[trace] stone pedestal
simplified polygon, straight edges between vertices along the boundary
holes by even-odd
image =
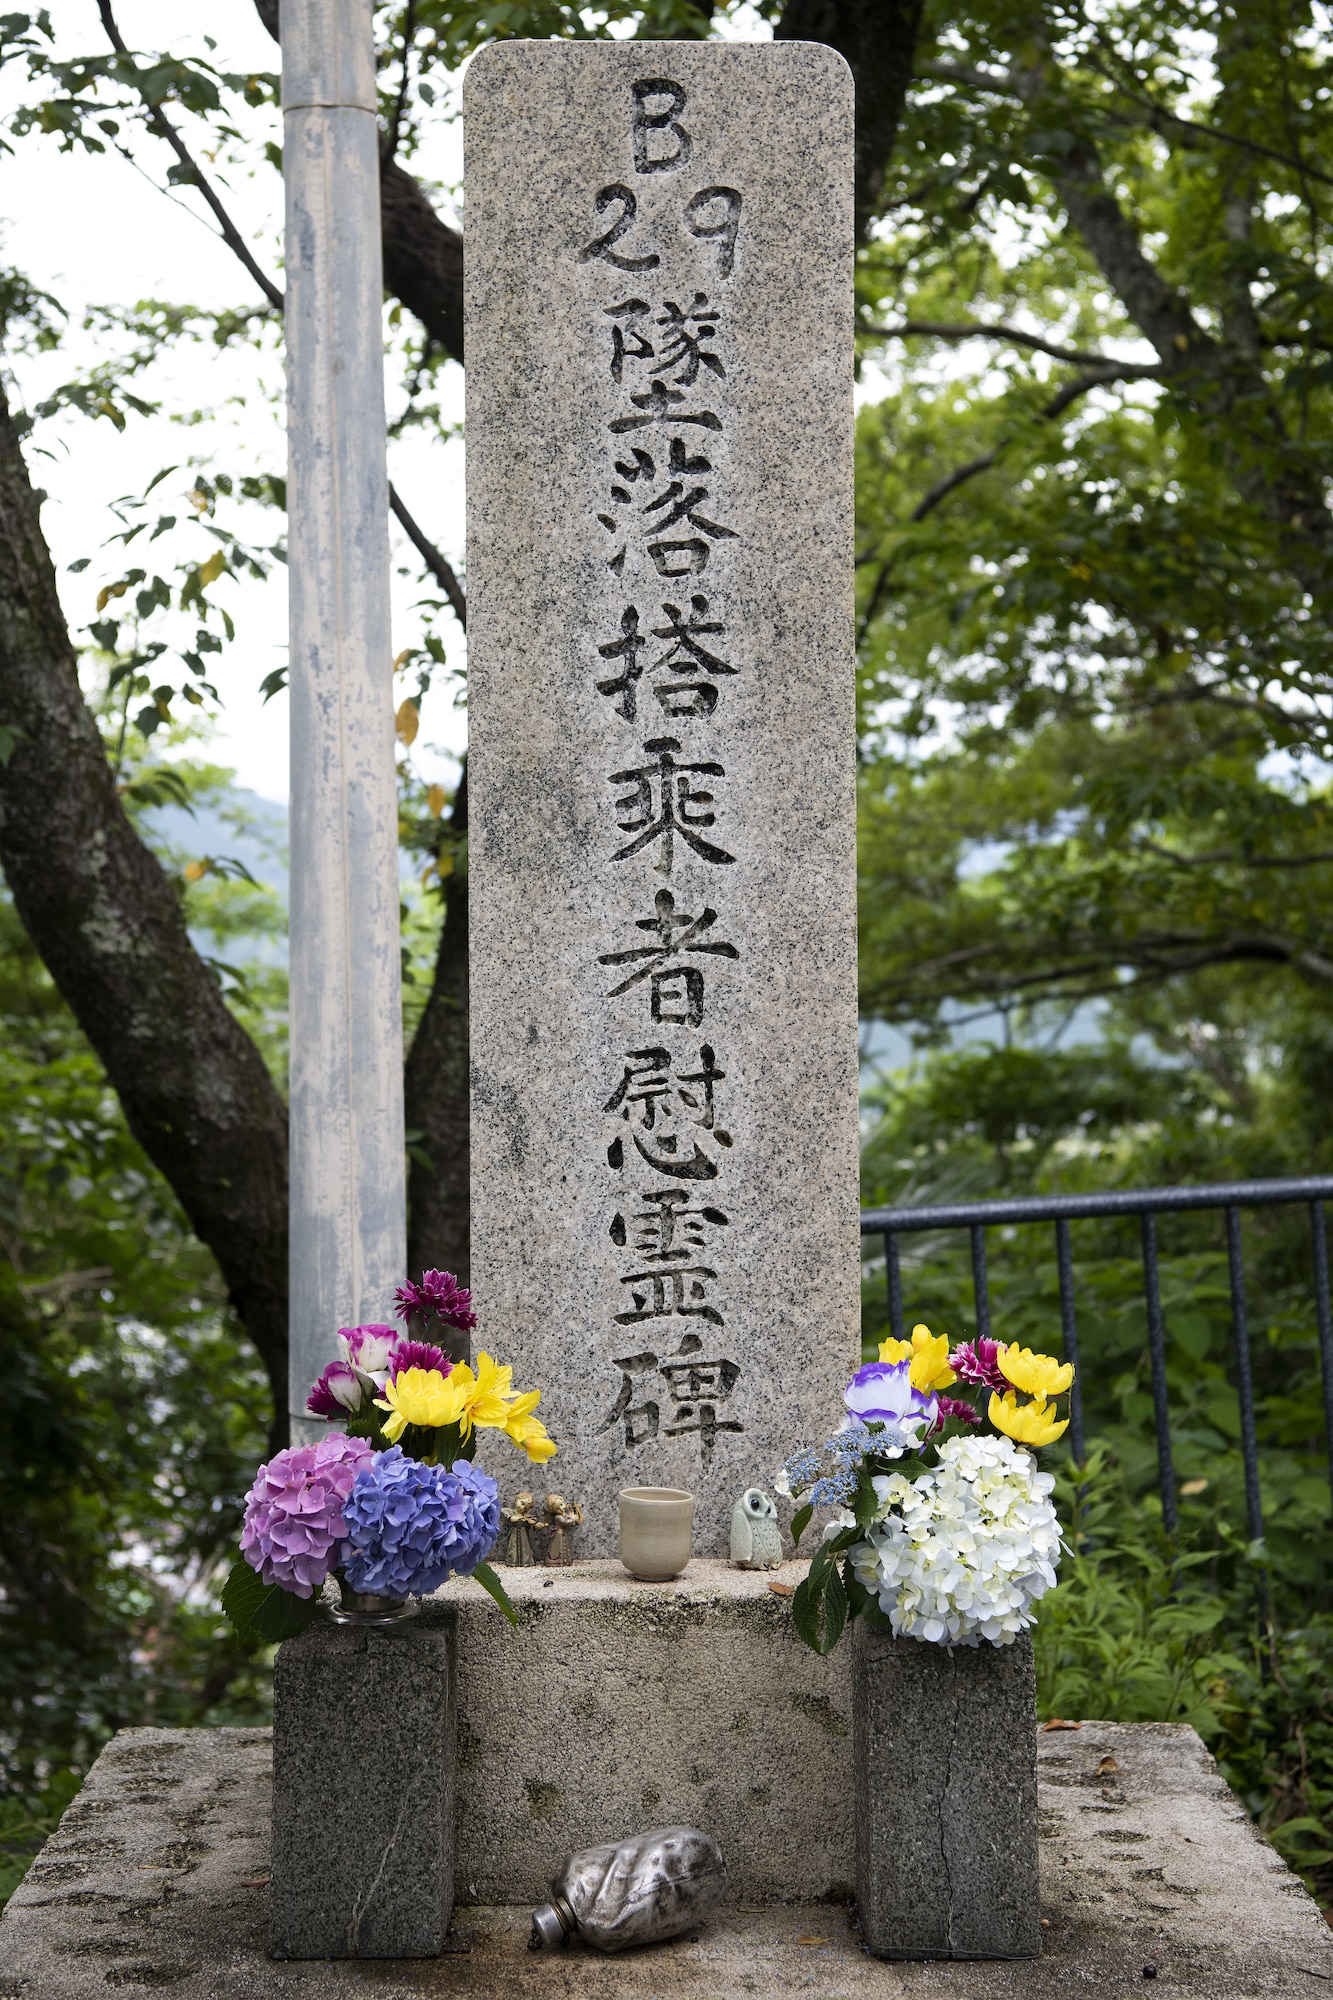
[[[318,1622],[279,1648],[275,1668],[275,1700],[270,1953],[284,1959],[432,1957],[441,1953],[450,1921],[454,1884],[455,1620],[450,1608],[427,1604],[418,1619],[381,1629]]]
[[[944,1649],[857,1622],[852,1633],[856,1879],[863,1937],[871,1953],[889,1959],[1005,1959],[1038,1957],[1042,1947],[1038,1885],[1035,1681],[1031,1640],[1026,1635],[1010,1646]]]
[[[439,1596],[457,1612],[459,1673],[458,1901],[489,1903],[544,1899],[551,1875],[567,1853],[669,1823],[696,1825],[718,1838],[727,1862],[732,1895],[753,1902],[849,1897],[852,1879],[850,1650],[821,1659],[795,1637],[787,1595],[807,1570],[803,1561],[767,1573],[742,1571],[721,1560],[694,1559],[676,1581],[639,1583],[614,1562],[581,1562],[566,1570],[505,1569],[501,1572],[520,1619],[515,1632],[474,1582],[451,1583]]]

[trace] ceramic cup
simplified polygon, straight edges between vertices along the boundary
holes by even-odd
[[[619,1492],[619,1551],[621,1563],[637,1579],[650,1581],[666,1581],[678,1576],[690,1560],[694,1495],[684,1490],[660,1487],[634,1487]]]

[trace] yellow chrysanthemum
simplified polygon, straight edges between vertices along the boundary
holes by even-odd
[[[1057,1420],[1048,1409],[1045,1399],[1040,1397],[1020,1406],[1012,1389],[1002,1396],[997,1391],[991,1394],[988,1412],[990,1421],[995,1428],[1018,1443],[1040,1447],[1054,1442],[1065,1432],[1069,1419]]]
[[[1005,1378],[1022,1392],[1046,1401],[1066,1392],[1074,1380],[1075,1370],[1071,1363],[1061,1364],[1052,1357],[1013,1345],[999,1347],[997,1354],[997,1363]]]
[[[886,1362],[911,1361],[910,1379],[912,1387],[924,1391],[944,1389],[956,1383],[957,1377],[948,1364],[949,1343],[946,1336],[932,1336],[928,1327],[920,1323],[913,1328],[910,1340],[887,1339],[879,1344],[879,1360]]]
[[[512,1367],[499,1365],[483,1351],[478,1357],[475,1383],[468,1404],[470,1422],[480,1428],[505,1428],[510,1414]]]
[[[377,1407],[391,1412],[384,1426],[384,1434],[391,1443],[396,1442],[409,1424],[436,1428],[464,1422],[468,1395],[473,1385],[472,1371],[463,1364],[456,1366],[446,1377],[435,1370],[409,1369],[385,1383],[384,1397],[377,1400]]]

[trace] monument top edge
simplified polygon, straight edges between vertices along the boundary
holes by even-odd
[[[822,69],[848,93],[854,89],[853,75],[845,58],[828,44],[816,41],[720,42],[690,42],[659,40],[596,41],[528,38],[513,38],[488,44],[471,60],[464,77],[464,99],[493,80],[498,84],[514,71],[545,67],[554,69],[599,60],[611,68],[642,68],[648,54],[669,56],[673,65],[682,68],[720,61],[733,67],[787,68],[808,71]]]

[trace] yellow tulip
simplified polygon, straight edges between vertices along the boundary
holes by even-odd
[[[1050,1399],[1067,1391],[1073,1382],[1075,1371],[1071,1363],[1060,1364],[1052,1357],[1011,1345],[1000,1347],[997,1354],[998,1366],[1008,1381],[1023,1393],[1042,1399]]]
[[[949,1342],[946,1336],[934,1337],[923,1323],[913,1328],[910,1340],[885,1339],[879,1346],[879,1360],[892,1363],[911,1359],[910,1380],[913,1387],[922,1391],[944,1389],[955,1383],[958,1377],[948,1365]]]
[[[431,1427],[441,1427],[463,1422],[465,1436],[468,1428],[466,1413],[468,1396],[473,1387],[472,1372],[465,1364],[458,1364],[446,1377],[435,1370],[409,1369],[385,1383],[384,1397],[377,1400],[376,1407],[392,1412],[384,1426],[384,1434],[391,1443],[396,1442],[409,1424]]]
[[[1039,1397],[1028,1403],[1019,1406],[1012,1388],[1001,1397],[997,1391],[991,1394],[988,1412],[990,1421],[995,1428],[1017,1442],[1033,1446],[1042,1446],[1055,1442],[1068,1427],[1068,1419],[1057,1421],[1048,1408],[1044,1398]]]

